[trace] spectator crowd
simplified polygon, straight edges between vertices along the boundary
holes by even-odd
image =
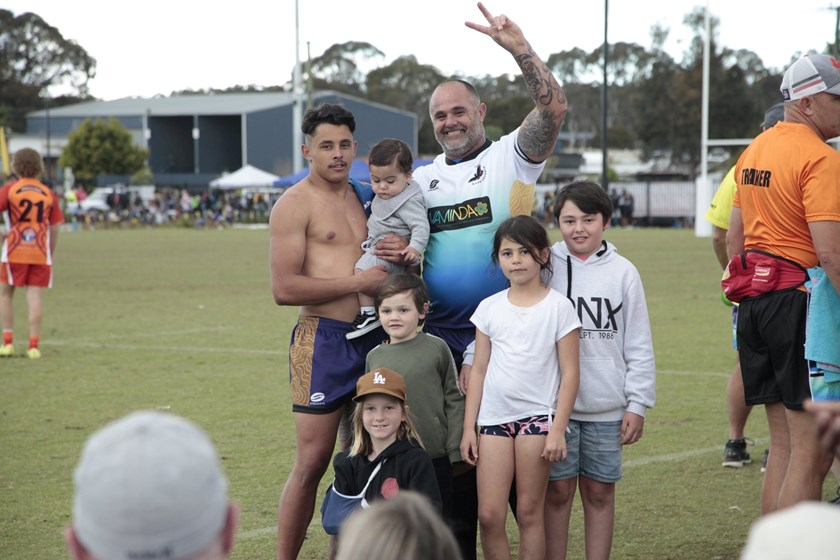
[[[62,200],[68,220],[85,228],[124,226],[153,226],[174,225],[194,227],[228,227],[238,223],[267,223],[270,210],[283,191],[255,192],[244,189],[237,191],[226,191],[220,190],[191,193],[185,189],[166,187],[155,191],[151,200],[145,200],[139,193],[130,191],[124,187],[118,186],[106,199],[108,209],[84,209],[82,203],[85,196],[78,191],[67,191]]]

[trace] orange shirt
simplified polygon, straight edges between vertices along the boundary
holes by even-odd
[[[53,191],[36,179],[25,178],[13,183],[7,184],[0,188],[0,209],[4,214],[7,236],[3,244],[0,262],[7,262],[23,264],[52,264],[50,249],[50,227],[62,223],[64,218],[56,196]]]
[[[736,189],[733,205],[741,209],[745,239],[745,249],[760,249],[796,262],[807,269],[819,264],[813,245],[808,222],[840,221],[840,153],[824,142],[807,126],[795,123],[780,122],[757,137],[737,161],[735,173]]]

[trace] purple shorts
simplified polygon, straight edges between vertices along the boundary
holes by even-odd
[[[357,379],[364,374],[367,353],[388,338],[383,330],[378,328],[358,338],[347,340],[345,336],[352,328],[352,324],[336,320],[302,315],[292,333],[289,350],[290,384],[293,412],[322,414],[337,410],[350,400],[355,393]]]

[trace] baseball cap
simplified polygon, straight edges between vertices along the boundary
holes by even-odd
[[[379,368],[365,374],[358,380],[356,390],[356,396],[352,399],[357,402],[364,396],[370,394],[384,394],[392,396],[406,402],[406,385],[403,377],[396,372],[387,368]]]
[[[785,72],[780,89],[785,101],[792,101],[822,92],[826,92],[835,95],[840,95],[840,61],[828,55],[820,54],[811,54],[802,57],[793,63]]]
[[[840,524],[840,509],[835,505],[816,502],[802,502],[794,506],[763,517],[753,524],[741,560],[784,560],[793,559],[826,560],[837,558],[837,528]]]
[[[112,560],[146,559],[177,560],[194,556],[206,550],[220,533],[226,520],[228,511],[227,482],[221,470],[216,450],[206,433],[194,423],[174,415],[151,411],[139,411],[109,424],[94,433],[85,444],[75,474],[74,529],[78,539],[94,557]]]
[[[762,128],[766,130],[774,126],[778,122],[784,120],[784,103],[777,103],[765,111],[762,126]]]

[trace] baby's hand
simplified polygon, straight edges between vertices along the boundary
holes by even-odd
[[[403,256],[405,264],[415,264],[419,263],[420,259],[420,253],[414,248],[409,246],[399,252]]]

